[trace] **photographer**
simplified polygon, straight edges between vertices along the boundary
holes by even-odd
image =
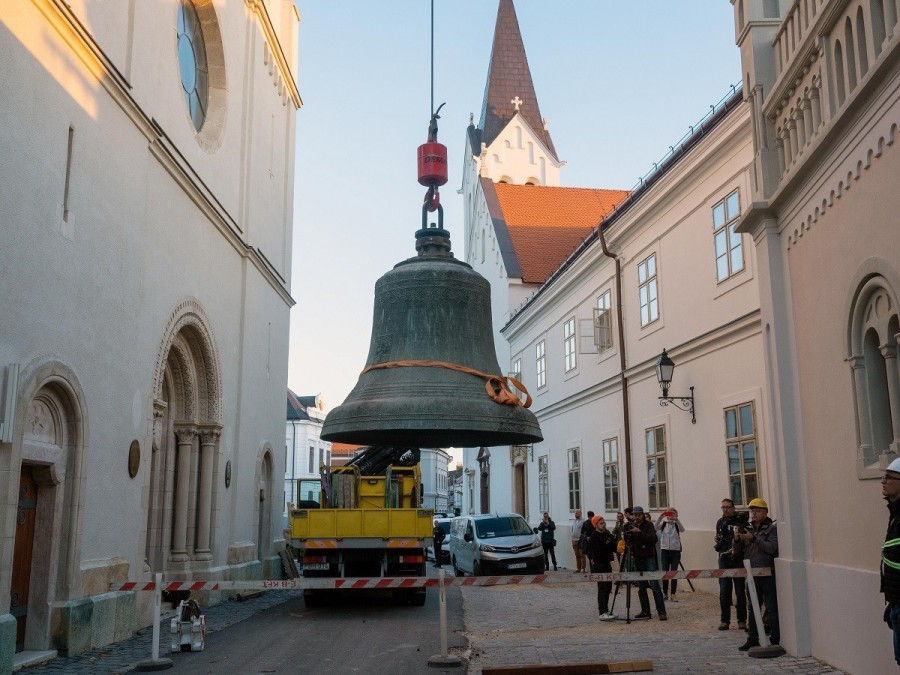
[[[657,520],[656,527],[660,541],[660,552],[662,571],[677,571],[681,560],[682,546],[680,535],[685,529],[678,517],[678,510],[673,508],[662,513]],[[669,594],[669,580],[663,580],[662,585],[664,601],[676,602],[677,579],[671,579],[671,594]]]
[[[749,502],[750,522],[744,533],[739,530],[734,533],[734,539],[739,549],[743,551],[743,559],[750,561],[751,568],[759,568],[768,567],[772,569],[772,575],[767,577],[754,577],[753,582],[761,604],[766,606],[771,645],[780,645],[780,627],[777,602],[776,581],[774,574],[774,561],[778,554],[777,526],[768,515],[767,502],[759,497]],[[756,624],[755,616],[751,611],[747,641],[738,649],[744,652],[759,644],[759,628]]]
[[[733,569],[742,567],[742,556],[735,548],[735,531],[746,532],[748,525],[747,513],[737,513],[732,499],[726,498],[721,501],[722,516],[716,523],[715,543],[714,548],[719,553],[718,568]],[[736,598],[736,610],[739,630],[747,630],[747,603],[745,578],[719,578],[721,616],[719,630],[729,630],[730,626],[732,599],[732,587]]]
[[[544,553],[545,570],[549,570],[550,560],[552,559],[554,570],[557,570],[557,562],[555,554],[555,544],[556,546],[555,533],[556,525],[547,512],[543,512],[542,520],[537,529],[540,533],[541,541]]]
[[[625,530],[625,536],[626,546],[630,545],[636,571],[654,571],[658,569],[656,553],[657,534],[655,528],[641,507],[635,506],[632,510],[634,521],[633,525]],[[662,592],[659,581],[655,580],[638,582],[638,596],[642,611],[634,619],[651,619],[651,614],[647,591],[648,585],[652,590],[659,620],[663,621],[667,620],[666,610]]]
[[[612,533],[606,529],[605,519],[601,516],[594,516],[590,522],[593,528],[587,543],[588,555],[590,560],[591,572],[600,573],[612,571],[611,563],[616,547],[616,540]],[[612,582],[597,582],[597,594],[599,615],[602,620],[608,620],[615,617],[609,611],[608,602],[612,587]]]

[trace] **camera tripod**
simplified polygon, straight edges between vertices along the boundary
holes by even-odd
[[[625,589],[626,614],[624,619],[628,625],[632,622],[630,611],[631,607],[631,588],[636,582],[628,580],[624,582],[620,581],[615,582],[615,589],[609,611],[612,616],[609,620],[620,620],[620,618],[614,614],[615,603],[621,587],[624,583]],[[631,545],[626,543],[625,550],[620,561],[619,572],[632,572],[636,571]],[[646,620],[644,619],[634,619],[637,620]]]

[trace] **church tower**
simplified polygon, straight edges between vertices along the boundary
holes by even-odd
[[[488,177],[495,182],[522,185],[559,186],[559,169],[565,164],[559,161],[545,120],[541,115],[514,6],[512,0],[501,0],[499,4],[493,44],[480,119],[477,128],[472,119],[468,131],[466,159],[472,157],[477,166],[475,176]]]
[[[515,10],[513,0],[500,0],[481,113],[477,126],[473,114],[467,129],[461,192],[464,196],[465,261],[491,283],[491,306],[495,348],[500,366],[519,380],[524,359],[534,358],[532,353],[511,355],[508,341],[501,331],[518,307],[538,290],[607,214],[628,195],[628,191],[560,187],[560,173],[564,163],[559,160],[546,121],[542,118]],[[522,446],[504,449],[464,448],[465,483],[463,507],[466,513],[486,513],[497,509],[527,515],[527,469]]]

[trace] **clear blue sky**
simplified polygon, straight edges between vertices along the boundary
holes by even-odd
[[[298,304],[292,309],[289,386],[300,395],[322,393],[329,408],[340,404],[354,385],[368,354],[375,280],[398,262],[415,254],[413,233],[420,226],[423,189],[416,181],[416,148],[425,141],[430,112],[430,0],[296,0],[301,13],[298,82],[304,105],[297,115],[295,214],[292,293]],[[516,9],[542,115],[547,118],[558,156],[567,163],[562,174],[563,187],[630,188],[741,78],[731,4],[725,0],[515,0]],[[451,231],[456,256],[464,260],[460,187],[465,137],[470,112],[479,120],[498,4],[497,0],[435,0],[435,102],[447,102],[441,113],[439,140],[449,147],[450,179],[442,191],[446,227]]]

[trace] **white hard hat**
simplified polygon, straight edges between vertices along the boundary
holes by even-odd
[[[900,474],[900,458],[896,458],[889,464],[886,470]]]

